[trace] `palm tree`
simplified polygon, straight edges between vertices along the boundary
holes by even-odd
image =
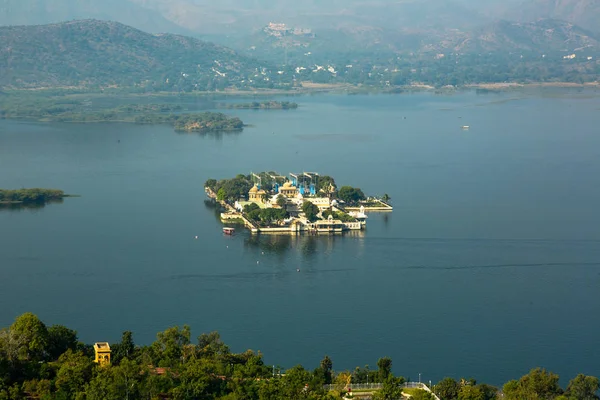
[[[381,201],[383,201],[385,203],[390,203],[388,202],[392,199],[391,198],[387,193],[382,196]]]

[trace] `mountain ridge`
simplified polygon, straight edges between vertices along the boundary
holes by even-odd
[[[65,21],[95,19],[102,20],[112,20],[150,32],[168,32],[182,34],[192,34],[191,31],[169,20],[163,15],[155,10],[142,7],[129,0],[103,0],[99,2],[95,0],[0,0],[0,26],[44,25],[65,22]]]
[[[151,87],[185,87],[212,88],[216,85],[241,84],[257,71],[271,66],[240,54],[231,49],[190,37],[174,34],[151,34],[117,22],[90,19],[45,25],[0,27],[0,42],[4,44],[0,49],[0,65],[4,66],[0,72],[0,85],[23,87],[57,86],[130,85],[134,84]]]
[[[453,50],[461,52],[485,52],[506,50],[536,52],[571,52],[584,49],[600,50],[600,37],[594,33],[569,22],[560,20],[547,18],[538,20],[534,22],[519,22],[503,20],[499,20],[487,26],[475,30],[467,34],[465,38],[454,43]]]
[[[600,33],[600,0],[527,0],[509,11],[504,16],[505,18],[523,22],[529,22],[541,19],[557,19],[569,22],[596,33]]]

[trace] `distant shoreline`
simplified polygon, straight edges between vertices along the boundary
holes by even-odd
[[[109,96],[122,95],[138,97],[176,96],[237,96],[241,97],[254,96],[295,95],[321,93],[337,93],[341,92],[354,94],[367,93],[401,93],[401,91],[457,90],[472,89],[505,90],[524,88],[600,88],[600,81],[582,83],[566,82],[530,82],[526,83],[512,82],[479,83],[454,86],[444,86],[438,87],[420,83],[401,86],[373,86],[338,83],[332,84],[323,84],[308,82],[302,82],[301,86],[290,89],[226,89],[218,91],[201,91],[181,93],[168,92],[164,91],[144,93],[130,91],[126,88],[109,88],[100,91],[96,90],[90,91],[83,87],[5,88],[0,88],[0,94],[3,90],[8,93],[41,93],[55,91],[65,91],[64,95],[78,96],[76,95],[88,96],[92,95]]]
[[[596,88],[600,87],[600,82],[588,82],[583,84],[570,82],[537,82],[533,83],[484,83],[469,85],[465,85],[464,88],[487,89],[495,89],[497,90],[502,89],[525,88],[547,87],[558,88]]]

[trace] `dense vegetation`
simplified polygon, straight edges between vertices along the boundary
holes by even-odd
[[[178,131],[213,132],[229,132],[242,130],[244,125],[238,117],[229,117],[222,113],[206,112],[196,112],[186,113],[181,105],[175,104],[127,104],[114,107],[92,107],[89,102],[76,97],[32,95],[26,96],[13,95],[0,98],[0,118],[13,119],[24,119],[41,121],[70,122],[127,122],[143,124],[170,124]]]
[[[285,219],[289,217],[289,213],[285,209],[281,208],[261,208],[256,204],[253,203],[245,206],[243,211],[246,216],[255,223],[260,226],[269,226],[280,223]]]
[[[230,86],[242,87],[278,87],[285,77],[270,73],[272,66],[238,54],[230,49],[189,37],[169,34],[152,35],[115,22],[84,20],[47,25],[25,26],[0,26],[0,59],[3,65],[0,81],[0,86],[17,87],[77,87],[96,88],[114,86],[124,86],[143,91],[169,90],[182,91],[223,89]]]
[[[318,220],[319,218],[318,219],[319,208],[311,202],[309,201],[304,201],[301,208],[303,213],[305,214],[306,220],[307,218],[310,222],[314,222]]]
[[[349,186],[343,186],[338,190],[337,196],[347,204],[353,206],[358,205],[360,201],[367,199],[365,195],[360,188],[356,188]]]
[[[50,189],[30,188],[32,189],[5,190],[0,188],[0,203],[44,203],[49,201],[62,199],[67,196],[62,190]]]
[[[299,365],[288,369],[265,365],[262,354],[251,350],[234,354],[216,332],[201,334],[193,344],[190,326],[172,327],[158,333],[156,341],[149,345],[135,345],[132,332],[124,331],[120,342],[111,344],[111,365],[100,366],[93,362],[94,351],[92,346],[78,341],[77,332],[62,325],[47,326],[33,314],[27,313],[18,317],[10,327],[0,330],[0,400],[36,399],[87,400],[185,399],[266,400],[294,399],[329,400],[340,399],[345,394],[348,383],[383,382],[383,387],[373,395],[377,400],[395,400],[401,397],[405,378],[394,376],[391,358],[385,357],[378,359],[376,371],[367,366],[350,371],[335,371],[330,357],[326,356],[312,372]],[[569,382],[565,391],[558,385],[558,375],[540,369],[535,369],[526,375],[503,386],[503,398],[507,400],[541,399],[550,400],[598,400],[598,379],[591,376],[579,375]],[[473,380],[445,378],[432,387],[441,400],[494,400],[498,395],[497,388]],[[417,400],[431,400],[433,396],[422,390],[404,389]]]
[[[205,186],[214,191],[217,195],[218,200],[232,201],[234,202],[242,198],[245,198],[252,187],[253,183],[250,176],[246,176],[241,173],[234,178],[220,180],[210,179],[205,182]]]
[[[254,184],[252,175],[248,175],[238,174],[235,178],[222,180],[208,179],[204,186],[209,188],[218,195],[218,200],[225,200],[234,202],[242,198],[246,198],[248,192]],[[333,177],[323,175],[318,178],[316,189],[320,195],[331,197],[337,195],[337,186]],[[278,178],[280,184],[284,183],[278,173],[273,171],[257,173],[261,181],[261,188],[267,191],[272,191]]]
[[[331,215],[333,219],[335,219],[339,220],[343,222],[355,222],[356,220],[357,219],[345,213],[341,212],[337,212],[329,210],[326,210],[322,212],[322,215],[325,220],[326,219]]]
[[[135,117],[135,122],[142,124],[152,124],[167,123],[173,125],[176,131],[197,132],[205,133],[206,132],[230,132],[243,130],[244,123],[237,117],[229,117],[222,113],[204,112],[203,113],[183,114],[148,114]]]

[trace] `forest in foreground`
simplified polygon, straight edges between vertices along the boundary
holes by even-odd
[[[426,390],[405,388],[405,379],[392,371],[392,360],[388,357],[379,358],[376,369],[372,370],[367,366],[348,371],[335,371],[332,359],[326,355],[313,371],[300,365],[284,370],[280,367],[265,365],[262,353],[251,350],[235,353],[223,342],[217,332],[203,333],[192,343],[190,326],[172,327],[158,333],[153,344],[140,346],[134,343],[132,331],[124,331],[120,342],[110,344],[111,354],[110,364],[100,365],[95,362],[95,351],[93,345],[79,342],[76,331],[61,325],[47,326],[33,313],[26,313],[16,318],[12,326],[0,330],[0,399],[88,399],[92,400],[109,399],[195,399],[260,400],[293,399],[331,400],[351,397],[350,385],[369,382],[382,384],[372,395],[373,399],[394,400],[410,395],[413,400],[434,399]],[[580,374],[570,381],[565,389],[561,388],[558,375],[536,367],[520,379],[507,382],[501,389],[469,379],[445,378],[431,388],[441,400],[489,400],[499,398],[510,400],[537,399],[572,400],[589,400],[598,399],[599,378]]]

